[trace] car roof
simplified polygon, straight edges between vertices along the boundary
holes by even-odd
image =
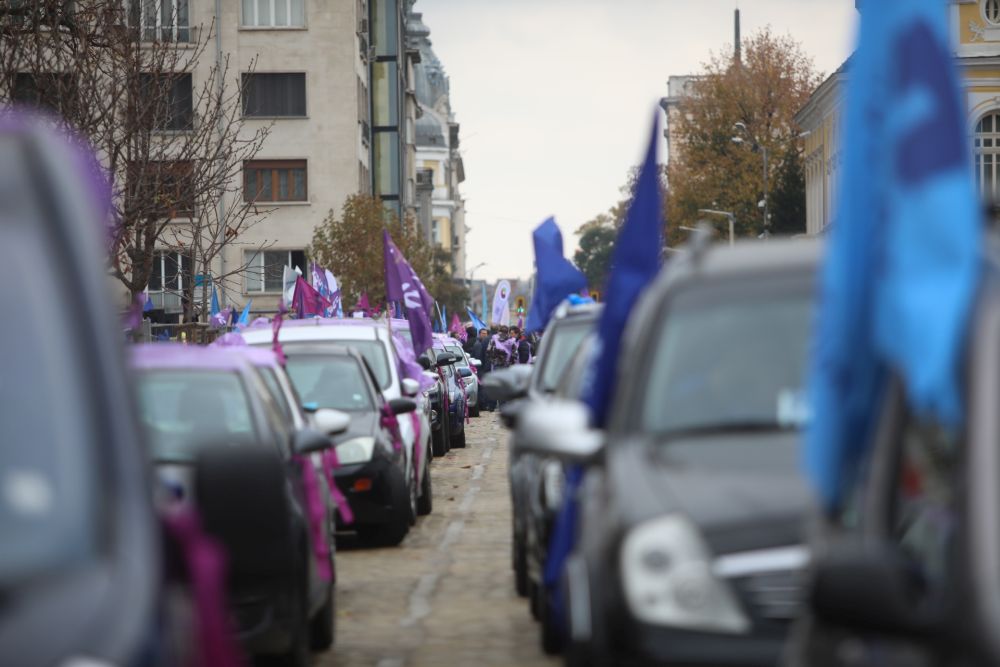
[[[335,340],[379,340],[379,331],[388,331],[385,322],[367,319],[359,320],[324,318],[314,318],[305,320],[291,320],[283,323],[279,332],[279,341],[284,342]],[[273,334],[271,325],[252,328],[244,331],[243,336],[250,345],[272,340]]]
[[[718,244],[709,246],[700,252],[686,250],[670,259],[654,285],[654,290],[668,287],[673,280],[695,276],[707,278],[721,278],[741,276],[754,273],[771,273],[794,269],[807,270],[814,269],[820,260],[822,249],[822,241],[816,238],[779,238],[763,241],[757,240],[739,242],[732,246]]]
[[[245,370],[250,363],[248,357],[234,348],[213,348],[175,343],[150,343],[133,345],[129,351],[129,358],[132,367],[138,369],[186,369],[240,371]]]

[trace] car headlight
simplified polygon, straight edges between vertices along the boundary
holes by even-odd
[[[628,533],[622,546],[620,563],[626,601],[633,615],[640,621],[657,625],[695,630],[734,633],[746,633],[750,623],[726,582],[719,579],[713,573],[711,555],[696,528],[681,515],[668,515],[638,525]]]
[[[368,436],[351,439],[336,446],[337,458],[342,465],[348,465],[370,461],[374,452],[375,438]]]

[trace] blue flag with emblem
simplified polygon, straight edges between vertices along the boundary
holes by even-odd
[[[901,377],[910,406],[917,414],[951,427],[960,425],[962,412],[959,378],[959,361],[977,279],[981,225],[967,144],[964,108],[947,33],[946,6],[939,0],[884,0],[867,4],[862,15],[858,50],[852,58],[846,106],[843,181],[820,279],[820,306],[810,385],[813,418],[806,434],[805,467],[827,511],[839,508],[872,440],[881,394],[891,372]]]
[[[214,316],[220,313],[220,306],[217,292],[213,284],[213,290],[210,305],[210,315]]]
[[[528,332],[543,330],[547,324],[554,310],[562,300],[571,295],[578,293],[586,287],[586,278],[564,255],[561,231],[553,218],[549,218],[533,231],[536,275],[536,285],[525,327]]]
[[[613,249],[610,276],[605,290],[606,302],[597,326],[597,342],[594,353],[594,364],[583,390],[583,398],[591,410],[594,426],[603,427],[614,391],[616,379],[616,368],[622,333],[633,307],[644,289],[652,282],[659,271],[664,240],[662,235],[664,223],[657,152],[660,135],[658,114],[654,120],[646,155],[640,170],[633,198]],[[575,466],[568,470],[563,504],[556,521],[545,565],[544,584],[551,591],[561,584],[563,566],[576,541],[578,504],[576,493],[583,480],[583,468]],[[555,594],[553,601],[557,619],[562,625],[565,615],[562,606],[563,595]]]

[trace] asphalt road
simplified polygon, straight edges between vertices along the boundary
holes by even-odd
[[[549,667],[560,663],[543,655],[540,648],[537,625],[531,620],[526,601],[515,596],[510,561],[510,505],[507,478],[507,435],[493,413],[485,413],[468,424],[468,446],[433,461],[434,511],[430,516],[421,518],[399,548],[370,549],[353,546],[350,539],[338,542],[336,640],[331,651],[316,656],[315,664],[324,667],[375,665],[385,667],[451,665]]]

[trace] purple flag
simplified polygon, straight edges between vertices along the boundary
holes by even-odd
[[[301,276],[297,276],[292,301],[292,308],[298,318],[310,317],[315,316],[322,317],[330,305],[328,301]]]
[[[457,314],[453,314],[449,330],[455,337],[463,342],[463,343],[467,341],[467,333],[462,325],[460,320]]]
[[[387,230],[383,230],[385,272],[387,296],[390,301],[400,302],[405,306],[406,316],[409,322],[415,352],[418,356],[433,346],[433,333],[430,317],[434,302],[417,275],[392,240]]]

